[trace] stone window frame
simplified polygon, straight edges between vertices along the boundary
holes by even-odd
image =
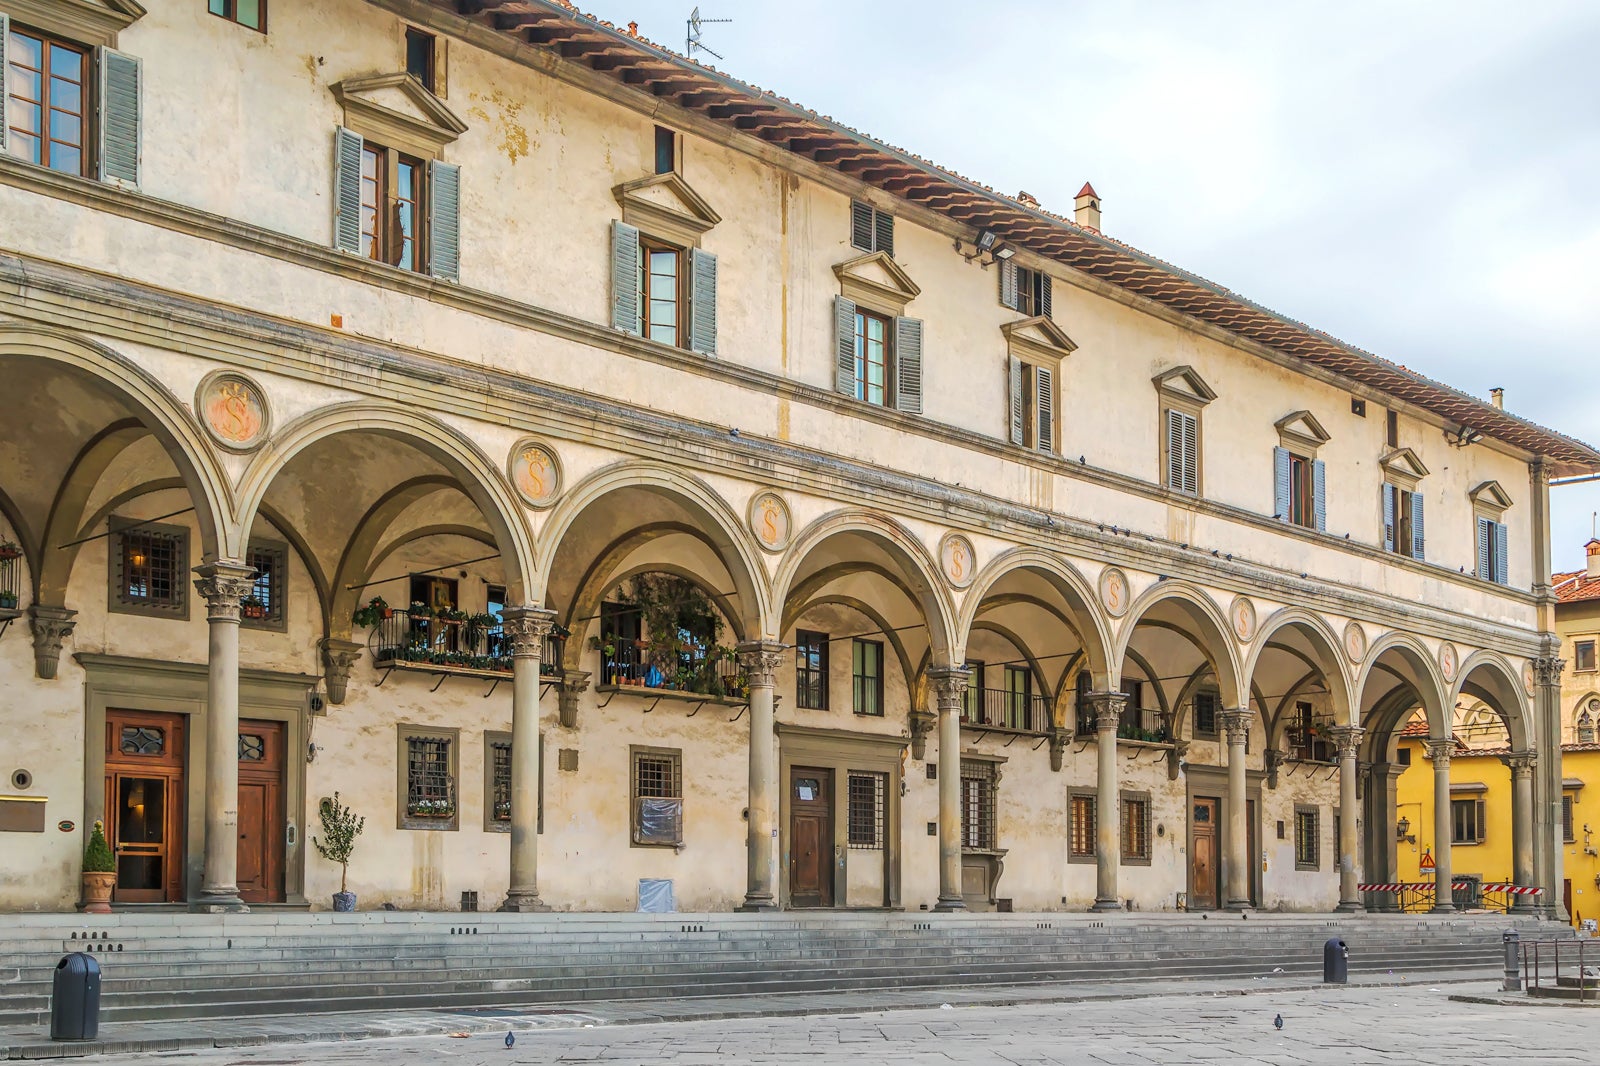
[[[84,45],[116,48],[118,33],[145,15],[146,11],[140,4],[127,0],[6,0],[5,11],[13,21],[44,32],[73,40]]]
[[[241,613],[241,627],[276,632],[286,632],[288,627],[287,610],[289,551],[287,543],[263,538],[251,538],[247,544],[246,553],[246,563],[252,565],[250,556],[260,554],[272,555],[275,566],[269,597],[269,615],[261,619],[247,618]],[[259,572],[253,583],[259,583]]]
[[[187,526],[147,522],[113,516],[110,521],[112,535],[107,540],[108,613],[188,621],[190,617],[189,573],[191,568],[190,531]],[[150,603],[128,597],[124,593],[124,535],[133,532],[175,539],[173,583],[176,601],[169,605]]]
[[[1152,382],[1158,393],[1158,422],[1159,464],[1156,483],[1173,494],[1198,499],[1204,497],[1204,409],[1218,397],[1215,392],[1189,365],[1178,365],[1153,377]],[[1192,494],[1180,486],[1172,486],[1169,476],[1170,447],[1168,426],[1171,411],[1193,418],[1195,424],[1194,467],[1195,488]]]
[[[1153,804],[1151,792],[1124,790],[1119,793],[1118,827],[1120,866],[1152,866],[1153,848]],[[1123,831],[1129,803],[1143,804],[1144,814],[1144,854],[1136,854],[1129,851],[1128,834]]]
[[[460,730],[456,728],[444,728],[405,723],[396,725],[397,754],[396,769],[396,827],[401,830],[451,832],[459,830],[461,809],[460,782]],[[409,814],[410,798],[410,744],[413,739],[446,741],[449,745],[448,770],[450,786],[453,795],[452,814],[447,818],[423,818]]]
[[[1303,804],[1294,804],[1294,853],[1296,871],[1319,871],[1322,866],[1322,853],[1321,807],[1317,805]],[[1305,827],[1302,819],[1309,817],[1311,821],[1310,845],[1303,840]]]
[[[1083,864],[1092,865],[1097,862],[1098,838],[1098,824],[1097,791],[1091,788],[1070,788],[1068,792],[1068,864]],[[1075,849],[1076,827],[1074,823],[1078,800],[1087,800],[1091,821],[1088,829],[1089,851],[1081,852]]]
[[[960,759],[961,801],[960,834],[963,854],[991,854],[1000,850],[1000,834],[999,787],[1003,772],[1004,758],[973,752],[963,752]],[[981,790],[979,800],[980,818],[976,843],[968,844],[967,799],[967,785],[968,781],[977,781]],[[986,824],[988,832],[986,841],[982,830]]]
[[[683,749],[644,745],[630,745],[628,751],[629,834],[630,847],[652,849],[681,849],[684,845],[684,768]],[[640,798],[675,798],[679,804],[678,811],[677,838],[673,841],[646,841],[640,839],[639,802]],[[641,797],[639,793],[639,764],[641,757],[670,760],[678,795],[674,797]]]
[[[1451,845],[1467,847],[1483,845],[1487,840],[1486,825],[1486,803],[1481,790],[1453,789],[1450,800],[1451,806]],[[1457,827],[1457,804],[1472,804],[1471,822],[1476,835],[1469,839],[1458,839],[1456,831]]]
[[[1600,639],[1593,635],[1587,635],[1582,638],[1574,638],[1572,642],[1573,650],[1573,673],[1592,673],[1600,669]],[[1579,650],[1580,646],[1588,646],[1588,664],[1585,668],[1582,664],[1583,658]]]

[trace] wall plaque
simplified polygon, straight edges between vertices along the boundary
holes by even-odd
[[[508,461],[508,475],[518,493],[531,507],[542,508],[552,505],[560,493],[562,474],[559,458],[551,446],[531,438],[525,438],[512,447]]]
[[[198,387],[195,404],[203,426],[212,439],[225,448],[236,451],[253,451],[266,439],[270,425],[269,412],[263,393],[254,382],[235,372],[214,372],[203,379]]]
[[[761,547],[770,552],[781,552],[787,547],[791,539],[793,526],[791,514],[787,504],[777,493],[770,491],[761,491],[754,496],[749,504],[748,522],[752,533]]]

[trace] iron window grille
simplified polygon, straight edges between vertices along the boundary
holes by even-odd
[[[491,764],[491,804],[490,818],[493,823],[510,824],[512,811],[511,782],[512,743],[506,741],[496,741],[489,745]]]
[[[1072,795],[1071,801],[1070,858],[1093,859],[1097,853],[1096,799],[1091,795]]]
[[[447,822],[453,828],[456,811],[457,794],[452,756],[453,738],[434,734],[419,734],[406,736],[407,780],[405,813],[408,820],[420,822],[423,828]]]
[[[1147,862],[1151,857],[1150,824],[1150,804],[1148,799],[1126,797],[1122,799],[1121,822],[1121,856],[1124,861]]]
[[[113,583],[110,607],[112,611],[187,618],[188,531],[181,527],[142,524],[133,526],[124,521],[111,540]]]
[[[848,818],[849,846],[855,849],[882,850],[884,846],[885,800],[887,789],[887,774],[883,772],[863,772],[851,771],[848,776]]]
[[[121,731],[119,749],[121,753],[144,756],[159,756],[165,754],[165,731],[158,727],[124,725]]]
[[[986,763],[962,761],[961,767],[962,847],[974,850],[996,850],[996,785],[993,767]]]
[[[1314,808],[1297,808],[1295,812],[1295,861],[1297,870],[1314,870],[1320,867],[1320,812]]]
[[[286,570],[287,551],[281,546],[262,542],[252,542],[247,549],[245,562],[255,570],[251,591],[241,607],[241,623],[261,628],[282,629],[285,624]]]
[[[828,676],[828,658],[829,644],[827,634],[801,630],[796,633],[796,683],[797,703],[800,708],[825,711],[829,709]]]
[[[240,733],[238,740],[238,757],[240,761],[260,762],[265,760],[265,736],[258,734]]]
[[[682,785],[682,758],[680,750],[635,749],[632,754],[632,841],[637,846],[679,846],[682,842],[683,814]]]
[[[1193,726],[1193,735],[1197,738],[1217,740],[1219,735],[1218,724],[1219,694],[1212,692],[1199,692],[1194,695],[1193,706],[1194,721]]]

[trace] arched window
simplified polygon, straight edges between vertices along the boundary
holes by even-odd
[[[1594,721],[1595,715],[1600,713],[1600,699],[1591,699],[1584,710],[1579,715],[1576,725],[1577,741],[1581,743],[1594,743],[1596,739]]]

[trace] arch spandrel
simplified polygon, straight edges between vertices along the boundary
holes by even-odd
[[[1537,732],[1531,704],[1523,686],[1520,674],[1504,655],[1481,649],[1466,657],[1459,668],[1456,682],[1449,693],[1449,706],[1454,707],[1463,694],[1479,698],[1499,712],[1513,750],[1524,751],[1533,749]]]
[[[1164,604],[1172,604],[1198,632],[1188,634],[1214,669],[1221,699],[1225,707],[1240,708],[1247,706],[1241,660],[1237,645],[1222,610],[1204,590],[1186,581],[1160,581],[1146,589],[1137,597],[1118,626],[1116,642],[1113,646],[1114,684],[1121,684],[1121,664],[1126,658],[1140,624],[1150,618],[1153,611]]]
[[[1416,702],[1422,705],[1429,727],[1430,735],[1438,740],[1450,737],[1451,721],[1446,709],[1454,704],[1446,701],[1449,688],[1439,674],[1435,657],[1419,638],[1407,633],[1390,631],[1374,641],[1357,676],[1355,689],[1360,707],[1366,708],[1369,701],[1368,688],[1381,670],[1411,688]],[[1373,720],[1372,711],[1363,712],[1362,726],[1385,731],[1398,728],[1400,724]],[[1388,696],[1383,696],[1383,702],[1398,705]]]
[[[1341,643],[1333,628],[1322,616],[1302,608],[1290,606],[1278,609],[1263,622],[1245,657],[1243,673],[1254,689],[1262,657],[1274,643],[1274,637],[1288,630],[1294,630],[1306,643],[1306,649],[1295,649],[1292,654],[1325,679],[1339,725],[1358,725],[1359,710],[1351,696],[1354,691],[1354,677]],[[1263,709],[1275,718],[1281,707]]]
[[[1079,642],[1095,686],[1109,685],[1113,672],[1109,655],[1113,640],[1107,618],[1098,607],[1093,587],[1068,561],[1039,549],[1024,547],[1009,550],[989,561],[979,572],[963,595],[955,629],[962,637],[963,648],[977,620],[985,600],[1004,578],[1030,570],[1050,584],[1066,605],[1070,624]]]

